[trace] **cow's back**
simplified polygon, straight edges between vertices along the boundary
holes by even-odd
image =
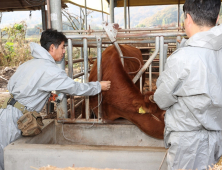
[[[140,50],[134,47],[127,45],[120,45],[120,47],[124,57],[124,69],[123,69],[121,61],[121,59],[114,45],[107,47],[105,51],[102,54],[102,80],[111,80],[110,78],[114,76],[114,73],[116,78],[114,79],[122,78],[123,76],[128,77],[132,80],[143,65],[144,64],[141,52]],[[95,61],[89,77],[89,81],[97,81],[97,61]],[[143,83],[144,85],[145,78],[145,74],[143,74]],[[139,89],[139,81],[137,81],[136,85]],[[127,77],[125,80],[129,81]],[[126,58],[128,57],[134,57],[132,58]]]

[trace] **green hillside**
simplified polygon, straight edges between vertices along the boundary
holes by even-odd
[[[138,27],[146,27],[159,26],[159,25],[163,26],[165,25],[176,26],[178,21],[177,20],[177,13],[178,7],[176,6],[169,6],[165,8],[157,12],[157,13],[150,17],[144,18],[146,19],[141,20],[137,26]],[[180,10],[180,22],[181,24],[184,20],[184,16],[182,8],[183,5],[181,5]],[[222,7],[220,10],[219,18],[219,22],[221,25],[222,21]]]
[[[174,24],[174,26],[177,22],[177,17],[178,13],[177,15],[178,7],[176,6],[169,6],[153,15],[153,16],[145,18],[146,19],[141,20],[139,24],[137,25],[139,26],[143,26],[143,25],[147,27],[149,27],[161,25],[167,25]],[[180,16],[183,14],[182,7],[181,5]]]

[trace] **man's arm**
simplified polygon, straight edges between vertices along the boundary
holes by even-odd
[[[183,71],[186,63],[183,56],[184,56],[184,54],[183,50],[178,50],[168,58],[165,69],[160,76],[157,81],[157,89],[155,93],[154,94],[154,100],[161,109],[166,110],[175,103],[177,102],[177,96],[173,94],[182,86],[183,79],[187,76],[186,72]]]
[[[55,90],[60,92],[72,95],[86,96],[90,96],[95,95],[101,92],[101,90],[109,90],[111,83],[110,81],[95,82],[83,83],[75,82],[73,79],[69,78],[65,72],[65,71],[55,68],[54,69],[50,69],[45,72],[45,77],[47,77],[47,80],[45,80],[45,84],[39,88],[40,90],[47,91],[51,91]]]

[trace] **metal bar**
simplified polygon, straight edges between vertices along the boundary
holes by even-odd
[[[140,40],[139,39],[137,40],[132,39],[128,40],[118,40],[117,43],[120,44],[129,44],[133,43],[134,44],[139,43],[137,44],[143,43],[147,43],[145,44],[150,43],[155,43],[155,40],[142,40],[144,39]],[[73,43],[71,44],[76,45],[81,45],[84,43],[80,40],[76,40],[71,42]],[[177,42],[176,39],[165,40],[164,38],[164,43],[175,43]],[[112,44],[112,42],[103,40],[103,44]],[[88,41],[88,45],[91,44],[96,44],[96,41]],[[103,46],[101,47],[105,48],[107,47]]]
[[[128,0],[128,29],[130,29],[130,4],[129,1],[131,0]]]
[[[83,62],[85,60],[83,59],[76,59],[71,61],[73,62],[71,63],[76,63]],[[95,57],[91,58],[94,59],[98,59]]]
[[[72,48],[73,50],[72,45],[72,40],[70,39],[68,39],[68,75],[72,80],[73,78],[73,64],[72,59],[73,53]],[[70,114],[70,118],[73,119],[75,118],[75,110],[74,105],[75,107],[74,100],[74,96],[70,95],[70,110],[71,110]]]
[[[117,42],[115,42],[113,43],[119,55],[123,66],[124,66],[124,60],[122,52]]]
[[[149,91],[152,91],[152,62],[149,67]]]
[[[126,6],[127,0],[124,0],[124,28],[127,29],[127,13]]]
[[[82,72],[80,73],[79,73],[73,76],[73,79],[75,79],[81,76],[86,75],[84,74],[86,73]],[[91,70],[88,70],[88,72],[89,74]]]
[[[178,0],[178,27],[180,27],[180,0]],[[179,30],[178,29],[178,31],[179,31]]]
[[[86,4],[86,0],[85,1],[85,25],[84,29],[87,30],[87,11]]]
[[[142,88],[142,75],[140,78],[140,91],[142,94],[143,89]]]
[[[165,65],[167,58],[168,44],[164,44],[163,55],[163,71],[165,69]]]
[[[88,83],[88,57],[87,44],[87,40],[85,37],[83,40],[83,45],[84,61],[84,74],[85,72],[84,78],[84,82],[87,83]],[[85,106],[86,120],[89,120],[89,112],[90,114],[89,107],[89,96],[85,96]]]
[[[99,82],[102,80],[102,47],[101,49],[102,44],[101,37],[97,37],[97,78]],[[102,93],[99,93],[98,96],[98,121],[102,121],[102,102],[101,104],[102,96],[101,98]]]
[[[62,22],[61,5],[61,0],[50,0],[51,19],[52,28],[57,30],[58,31],[62,31]],[[67,99],[65,94],[63,99],[57,108],[58,109],[57,116],[59,118],[66,118],[68,117],[67,108]],[[65,70],[65,64],[64,57],[60,62],[56,62],[59,68],[62,68],[60,69]]]
[[[77,73],[74,77],[73,75],[73,79],[77,78],[84,75],[86,73],[83,72],[78,74]]]
[[[46,16],[45,11],[46,13],[45,9],[45,5],[42,5],[41,7],[42,21],[42,29],[45,30],[46,30]]]
[[[134,37],[138,38],[153,37],[161,36],[168,37],[180,36],[184,36],[187,34],[178,32],[172,32],[166,33],[158,32],[160,33],[155,33],[139,34],[123,33],[119,33],[117,34],[117,38],[129,38]],[[76,39],[81,39],[85,38],[90,39],[96,39],[96,35],[87,35],[81,34],[83,35],[66,35],[67,38]],[[102,40],[104,38],[108,38],[108,36],[104,34],[101,35]]]
[[[102,16],[102,21],[104,21],[103,6],[103,0],[101,0],[101,4]]]
[[[159,50],[159,37],[156,37],[155,50],[153,54],[152,55],[148,60],[143,66],[141,69],[133,79],[133,81],[135,84],[140,77],[142,75],[152,62],[153,60],[156,56]]]
[[[178,35],[177,37],[176,46],[177,50],[179,48],[180,44],[178,41],[181,41],[181,36]]]
[[[84,100],[83,98],[82,100],[78,102],[75,106],[76,109]]]
[[[68,39],[68,76],[71,78],[73,78],[73,67],[72,54],[73,56],[72,47],[72,43],[71,39]]]
[[[164,42],[164,38],[162,35],[160,38],[160,50],[159,54],[160,52],[159,59],[159,74],[161,74],[163,70],[163,52]]]
[[[122,124],[120,125],[125,124],[133,125],[132,124],[132,123],[127,120],[123,119],[124,120],[117,120],[113,121],[107,120],[101,121],[103,122],[96,120],[98,119],[90,119],[87,121],[84,119],[72,119],[74,120],[68,119],[57,119],[57,122],[60,123],[65,123],[69,124],[78,123],[93,124],[91,123],[100,124],[104,123],[109,124]]]
[[[114,23],[114,0],[110,0],[110,22],[113,23]]]
[[[179,30],[183,31],[185,30],[179,27],[161,27],[163,28],[159,27],[161,28],[137,28],[123,29],[119,29],[118,32],[135,32],[139,31],[137,32],[146,31],[163,31],[170,30],[175,31],[179,29]],[[91,29],[89,30],[65,30],[62,32],[67,33],[87,33],[85,32],[90,33],[103,33],[106,31],[102,30],[95,30]]]
[[[47,18],[48,18],[47,22],[48,20],[47,24],[47,28],[50,29],[52,28],[51,21],[51,15],[50,4],[50,0],[47,0]]]
[[[82,13],[81,12],[82,8],[80,8],[80,26],[79,30],[82,30]],[[80,51],[80,58],[84,60],[83,57],[83,49],[81,46]],[[81,63],[81,72],[83,72],[83,63]],[[82,76],[81,79],[81,83],[83,83],[84,76]],[[80,34],[81,34],[81,33],[80,32]],[[82,42],[82,41],[81,40],[81,42]]]

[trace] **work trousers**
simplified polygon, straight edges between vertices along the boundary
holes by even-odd
[[[18,129],[17,124],[18,119],[23,115],[21,111],[14,107],[8,104],[7,109],[0,109],[0,170],[4,170],[4,148],[11,143],[21,137],[21,131]]]
[[[169,149],[167,154],[167,158],[168,170],[186,169],[197,170],[195,169],[201,170],[205,170],[217,162],[222,154],[222,135],[221,131],[208,131],[204,129],[204,130],[195,131],[187,132],[170,132],[165,138],[165,143]]]

